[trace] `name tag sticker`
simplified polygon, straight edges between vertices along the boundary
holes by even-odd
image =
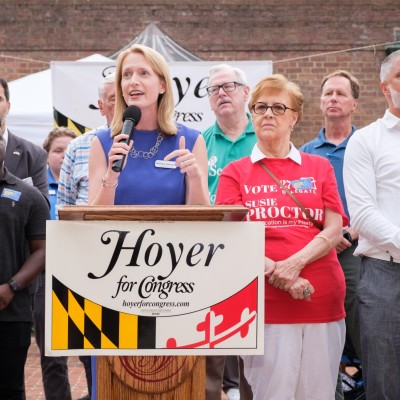
[[[155,167],[158,168],[176,169],[176,165],[175,161],[174,161],[156,160],[155,163]]]
[[[22,193],[11,189],[5,188],[4,188],[1,194],[1,197],[8,198],[17,201],[20,199],[21,194]]]
[[[297,190],[302,190],[313,189],[313,184],[311,179],[309,178],[304,178],[300,179],[291,181],[292,186]]]

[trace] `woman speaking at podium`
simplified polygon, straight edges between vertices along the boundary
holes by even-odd
[[[165,59],[157,51],[142,45],[134,45],[118,55],[116,78],[116,100],[114,117],[111,128],[99,132],[92,142],[89,165],[89,205],[177,205],[190,204],[209,205],[207,183],[207,154],[204,140],[198,131],[173,122],[174,104],[171,79]],[[139,116],[135,115],[133,139],[127,143],[128,135],[122,132],[124,127],[123,115],[128,106],[135,106],[140,109]],[[113,170],[113,165],[121,159],[125,160],[120,173]]]
[[[174,104],[171,79],[166,61],[157,51],[142,45],[134,45],[118,55],[116,77],[116,98],[114,118],[110,129],[101,130],[92,141],[89,163],[89,205],[209,205],[207,183],[207,156],[205,142],[199,132],[177,123],[173,120]]]

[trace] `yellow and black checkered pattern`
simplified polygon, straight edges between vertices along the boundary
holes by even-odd
[[[60,127],[60,126],[67,127],[71,129],[79,136],[91,130],[91,128],[86,127],[69,118],[60,112],[53,108],[53,111],[55,126]]]
[[[51,346],[53,350],[82,349],[124,349],[155,348],[155,335],[156,319],[152,317],[142,317],[113,310],[102,306],[84,298],[61,283],[58,279],[53,276],[52,281],[52,342]]]

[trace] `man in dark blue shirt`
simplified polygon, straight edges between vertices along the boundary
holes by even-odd
[[[356,109],[360,93],[359,81],[348,72],[343,70],[339,70],[330,74],[323,79],[321,86],[320,108],[325,118],[325,127],[321,129],[317,137],[301,147],[300,151],[321,156],[329,160],[334,169],[340,195],[346,214],[350,219],[346,201],[343,180],[343,162],[347,144],[356,128],[352,123],[352,114]],[[349,225],[343,232],[342,240],[336,247],[338,258],[344,272],[346,283],[345,309],[346,313],[346,351],[360,358],[360,333],[356,292],[361,258],[353,256],[359,234]],[[343,394],[336,392],[336,400],[343,398]],[[341,390],[340,384],[337,390]]]
[[[46,221],[49,217],[48,203],[38,189],[13,176],[4,166],[6,150],[5,138],[0,134],[0,258],[1,262],[0,267],[0,399],[25,400],[24,389],[24,368],[31,339],[32,305],[28,286],[37,275],[44,269],[45,259],[45,237]],[[30,251],[28,255],[27,247]]]

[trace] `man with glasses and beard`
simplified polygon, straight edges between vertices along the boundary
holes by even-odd
[[[207,89],[211,108],[216,116],[216,122],[202,133],[206,143],[208,159],[208,183],[210,202],[214,204],[220,174],[223,168],[232,161],[249,155],[256,141],[250,114],[245,111],[246,103],[249,97],[250,89],[244,71],[226,64],[221,64],[210,68]],[[249,399],[244,391],[248,386],[246,382],[242,382],[239,395],[239,380],[243,380],[244,376],[239,378],[239,363],[240,359],[236,356],[207,356],[206,361],[206,400],[220,400],[222,387],[227,394],[228,400]],[[243,369],[241,369],[241,375],[243,375]]]
[[[399,288],[400,276],[400,214],[398,209],[400,190],[400,50],[389,55],[382,63],[380,74],[380,87],[388,104],[388,108],[382,118],[355,132],[348,144],[344,162],[344,182],[347,201],[353,227],[359,234],[359,239],[355,254],[361,256],[360,277],[358,292],[362,362],[367,400],[400,399],[400,386],[398,380],[400,373],[400,292]]]

